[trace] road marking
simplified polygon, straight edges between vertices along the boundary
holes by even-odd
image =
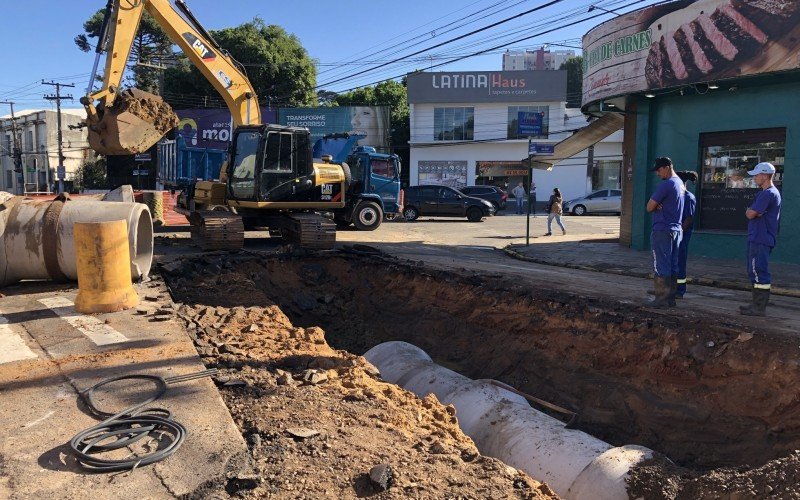
[[[31,359],[38,357],[27,345],[20,335],[14,332],[5,317],[0,316],[0,364],[8,363],[25,359]]]
[[[99,319],[93,316],[84,315],[75,311],[73,302],[65,297],[53,297],[38,300],[38,301],[53,311],[72,326],[80,331],[94,343],[99,346],[127,342],[129,339],[122,334]]]

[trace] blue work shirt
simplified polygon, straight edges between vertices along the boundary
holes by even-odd
[[[770,188],[762,190],[758,193],[755,200],[750,208],[762,215],[749,220],[748,225],[748,241],[766,245],[770,247],[776,246],[779,223],[781,203],[781,194],[775,186],[771,186]]]
[[[693,229],[694,223],[694,218],[696,211],[696,198],[694,194],[686,188],[684,199],[684,205],[682,217],[682,221],[684,221],[691,216],[692,220],[692,223],[685,233],[691,233]]]
[[[678,176],[674,176],[662,181],[657,187],[655,192],[650,198],[661,205],[661,209],[652,212],[653,227],[653,231],[680,231],[682,228],[682,218],[684,207],[684,200],[685,186]]]

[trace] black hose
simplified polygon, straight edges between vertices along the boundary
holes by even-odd
[[[162,408],[144,408],[161,397],[166,393],[168,384],[187,381],[215,374],[217,370],[213,369],[190,374],[165,378],[153,375],[139,374],[118,376],[102,380],[82,393],[85,402],[93,414],[105,420],[76,434],[70,441],[70,447],[79,464],[88,470],[96,472],[111,472],[129,470],[163,460],[175,452],[181,445],[185,439],[187,432],[184,426],[173,419],[169,411]],[[117,413],[106,412],[99,409],[94,399],[94,392],[99,388],[110,383],[130,379],[146,380],[155,383],[156,394]],[[151,452],[122,459],[103,458],[97,455],[124,448],[147,437],[157,439],[159,443],[155,450]]]

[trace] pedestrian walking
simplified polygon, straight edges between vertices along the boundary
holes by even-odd
[[[559,189],[554,187],[553,193],[550,197],[546,209],[548,213],[547,226],[547,232],[545,236],[552,236],[552,228],[551,226],[554,218],[562,231],[562,235],[566,235],[566,229],[562,222],[561,217],[563,210],[563,199]]]
[[[772,249],[776,246],[779,227],[781,204],[781,197],[780,193],[773,183],[773,177],[776,171],[775,166],[767,162],[763,162],[756,165],[752,171],[748,171],[749,176],[754,176],[755,184],[761,189],[751,206],[747,209],[745,214],[748,219],[747,262],[748,275],[753,285],[751,305],[740,306],[741,314],[752,316],[764,316],[769,300],[771,289],[771,275],[769,271],[769,259]]]
[[[696,197],[688,188],[687,182],[691,182],[696,185],[698,178],[698,174],[693,171],[683,171],[676,173],[685,186],[684,205],[682,216],[682,236],[678,251],[678,270],[677,279],[676,298],[683,298],[687,288],[687,272],[688,248],[693,230],[694,218],[696,211]]]
[[[652,171],[656,172],[661,181],[647,204],[646,210],[652,214],[651,250],[653,254],[655,298],[648,302],[648,306],[660,308],[675,306],[675,296],[677,289],[678,261],[678,250],[682,235],[682,221],[685,186],[674,170],[672,160],[667,157],[658,157],[655,161]]]
[[[525,190],[522,182],[519,182],[517,186],[513,189],[512,193],[515,197],[516,205],[516,214],[520,215],[524,213]]]
[[[531,183],[529,189],[529,205],[530,213],[535,216],[536,211],[536,207],[535,207],[537,199],[536,194],[536,183],[531,175]]]

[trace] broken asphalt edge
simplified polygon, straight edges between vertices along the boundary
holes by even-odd
[[[647,272],[628,269],[605,269],[589,265],[583,265],[551,261],[526,255],[516,249],[514,244],[510,244],[502,249],[504,253],[513,258],[528,262],[556,267],[560,267],[581,270],[590,271],[648,279],[652,279],[654,274]],[[747,284],[741,282],[704,278],[687,278],[687,283],[697,285],[718,288],[745,291],[749,291],[753,288]],[[796,298],[800,298],[800,290],[772,286],[771,290],[771,294]]]

